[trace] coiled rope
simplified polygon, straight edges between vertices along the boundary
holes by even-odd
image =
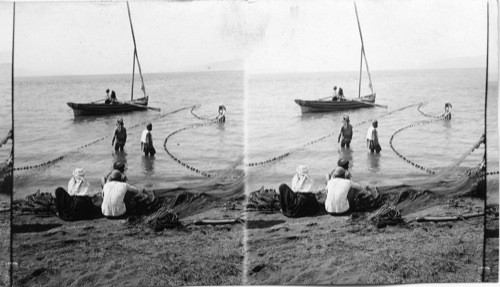
[[[64,159],[64,157],[72,152],[71,151],[67,153],[39,164],[14,168],[13,170],[19,171],[22,170],[29,170],[46,166],[52,164],[53,164]],[[164,117],[170,115],[174,114],[183,110],[185,110],[190,108],[193,106],[188,106],[173,111],[161,114],[152,118],[152,120],[156,120]],[[100,138],[76,148],[76,152],[90,146],[98,143],[104,140],[110,136],[106,136],[101,138]],[[146,124],[151,120],[148,120],[128,127],[128,129],[133,129]]]

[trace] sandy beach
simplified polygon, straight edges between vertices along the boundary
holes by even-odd
[[[242,197],[227,201],[218,201],[211,206],[193,214],[180,218],[183,226],[156,232],[145,224],[130,225],[127,219],[119,220],[110,220],[103,218],[94,220],[70,222],[63,221],[56,216],[41,216],[30,213],[15,212],[12,228],[14,235],[13,249],[15,266],[13,280],[15,286],[167,286],[194,285],[240,285],[243,277],[243,224],[217,225],[193,225],[194,220],[242,218]]]

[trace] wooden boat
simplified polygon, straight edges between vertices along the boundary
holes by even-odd
[[[321,99],[317,100],[305,100],[297,99],[293,100],[300,106],[302,113],[329,112],[352,109],[364,108],[377,106],[387,108],[387,106],[375,104],[376,93],[374,93],[365,52],[361,30],[356,4],[354,2],[361,43],[361,57],[360,72],[358,94],[358,98],[334,101],[331,100],[332,97],[326,97],[330,100]],[[371,91],[371,94],[362,97],[360,96],[361,86],[361,80],[363,64],[363,58],[364,58],[369,79],[369,87]]]
[[[373,107],[373,103],[375,102],[376,94],[372,94],[360,98],[360,100],[356,100],[350,99],[342,101],[335,101],[309,100],[305,100],[295,99],[295,101],[300,107],[302,113],[327,112],[354,109],[369,107]]]
[[[122,113],[140,110],[146,110],[148,103],[148,97],[143,97],[131,101],[121,102],[115,102],[110,104],[100,103],[80,103],[68,102],[67,105],[72,108],[75,116],[100,115],[105,115],[117,113]]]
[[[148,107],[148,97],[146,94],[143,77],[137,52],[137,50],[130,12],[129,4],[127,1],[127,6],[129,19],[132,35],[134,46],[133,66],[132,77],[132,82],[131,97],[130,101],[116,101],[108,104],[104,104],[104,100],[87,103],[80,103],[68,102],[67,105],[73,109],[74,115],[75,117],[79,116],[96,115],[104,115],[129,112],[141,110],[151,109],[159,111],[160,109]],[[143,92],[143,97],[135,99],[133,97],[136,60],[142,83],[141,89]]]

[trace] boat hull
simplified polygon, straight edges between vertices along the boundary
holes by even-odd
[[[148,103],[148,97],[142,97],[144,98],[139,98],[132,101],[128,101],[123,103],[115,103],[111,104],[97,103],[78,103],[68,102],[67,105],[73,109],[74,115],[75,117],[79,116],[100,115],[105,115],[119,113],[123,113],[141,110],[146,110]],[[131,103],[135,105],[129,105],[126,103]],[[143,105],[145,107],[139,107]]]
[[[314,100],[312,101],[296,99],[294,101],[300,106],[302,113],[313,113],[328,112],[346,110],[362,108],[373,107],[373,103],[375,102],[376,94],[372,94],[360,98],[359,100],[334,101],[324,101]]]

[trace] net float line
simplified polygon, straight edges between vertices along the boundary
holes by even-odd
[[[196,118],[204,121],[208,121],[212,122],[213,121],[217,121],[218,119],[217,117],[213,118],[209,119],[211,118],[206,118],[199,116],[198,115],[194,113],[194,110],[200,107],[201,105],[198,104],[198,105],[193,106],[191,110],[191,114],[196,117]]]
[[[324,140],[332,136],[336,133],[332,133],[307,143],[295,148],[290,151],[276,156],[263,161],[257,162],[246,163],[245,166],[249,167],[253,167],[268,164],[279,161],[288,156],[292,153],[296,151]],[[396,109],[378,117],[378,118],[382,118],[390,115],[397,112],[416,106],[423,104],[418,102],[417,104],[413,104]],[[354,125],[353,127],[358,127],[363,125],[369,122],[371,122],[376,119],[368,119]]]
[[[400,133],[404,130],[417,126],[425,125],[441,121],[445,119],[444,117],[439,117],[432,120],[428,120],[416,122],[401,128],[394,132],[390,139],[390,146],[392,150],[396,153],[396,155],[414,167],[419,169],[425,172],[434,175],[438,172],[433,170],[416,163],[407,158],[395,149],[393,145],[393,140],[396,134]],[[483,140],[483,137],[481,137],[468,152],[461,156],[459,160],[451,166],[457,166],[468,156],[475,150],[478,149]]]
[[[75,151],[72,151],[67,153],[38,164],[14,168],[13,170],[17,171],[24,170],[29,170],[44,167],[53,164],[62,160],[66,156]],[[100,138],[86,144],[80,146],[76,148],[76,151],[79,151],[83,149],[96,144],[110,137],[111,136],[105,136]],[[170,112],[164,113],[158,116],[152,118],[152,120],[156,120],[176,113],[190,108],[193,106],[188,106]],[[145,121],[128,127],[128,129],[133,129],[139,127],[137,126],[145,125],[150,121]]]

